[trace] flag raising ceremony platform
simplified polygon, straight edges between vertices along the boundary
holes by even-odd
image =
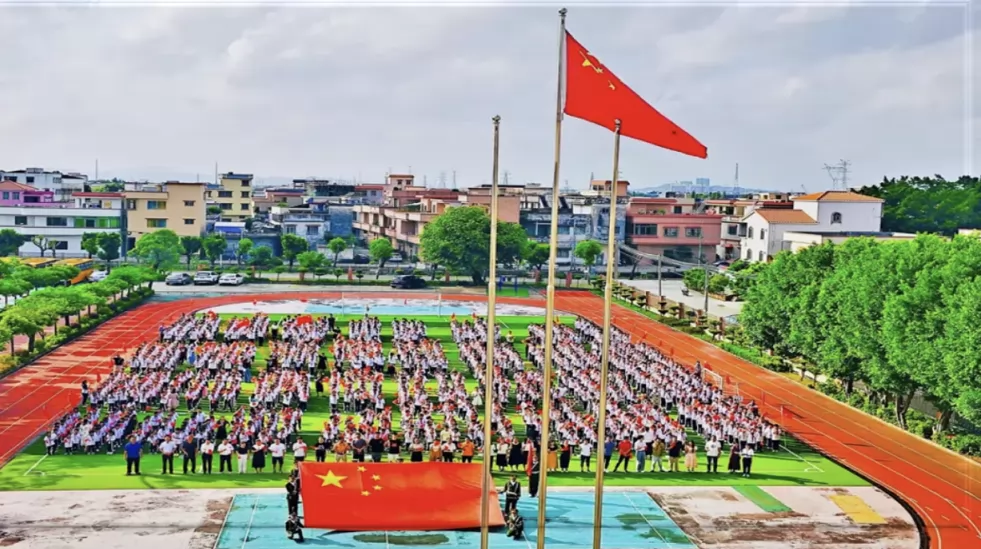
[[[483,466],[475,464],[434,462],[418,463],[383,463],[361,462],[329,463],[306,462],[300,465],[301,494],[305,527],[344,531],[417,531],[480,528]],[[487,496],[490,507],[489,526],[503,526],[505,522],[494,486],[490,481]]]

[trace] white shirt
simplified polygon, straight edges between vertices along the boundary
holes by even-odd
[[[741,454],[742,458],[747,459],[752,459],[754,455],[754,452],[752,448],[748,447],[745,447],[741,452]]]
[[[710,457],[719,457],[721,449],[721,444],[717,441],[711,441],[706,442],[705,445],[706,455]]]
[[[305,443],[301,442],[297,442],[293,444],[293,448],[294,456],[299,457],[305,457],[306,447]]]
[[[162,454],[173,454],[176,448],[176,444],[171,441],[164,441],[160,446],[160,450]]]
[[[286,450],[286,446],[279,442],[272,444],[269,448],[272,457],[282,458]]]
[[[592,449],[592,445],[585,442],[579,445],[579,452],[580,456],[586,457],[591,456]]]
[[[201,446],[201,453],[204,454],[212,454],[214,449],[214,444],[210,442],[204,442]]]
[[[224,456],[228,456],[232,454],[234,448],[230,444],[223,442],[218,447],[218,451],[220,455]]]

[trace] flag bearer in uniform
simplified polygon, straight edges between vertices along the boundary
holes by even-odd
[[[515,475],[512,475],[509,481],[505,486],[503,490],[505,497],[505,505],[504,512],[506,516],[511,510],[516,509],[516,505],[521,496],[521,486]]]

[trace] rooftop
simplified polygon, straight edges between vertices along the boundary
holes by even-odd
[[[761,208],[755,210],[751,215],[757,214],[769,223],[780,224],[816,224],[816,221],[806,213],[800,210],[792,209]]]
[[[825,191],[793,197],[794,201],[840,202],[876,202],[880,203],[885,201],[878,198],[860,194],[852,191]]]
[[[102,192],[75,192],[71,194],[74,197],[104,198],[124,198],[124,193]]]
[[[7,191],[39,192],[46,192],[32,186],[11,181],[2,181],[0,184],[0,190]]]

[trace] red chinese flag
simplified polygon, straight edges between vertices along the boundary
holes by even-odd
[[[565,114],[591,122],[613,131],[617,119],[621,120],[621,135],[642,141],[666,149],[701,158],[707,158],[707,148],[684,130],[665,117],[619,79],[570,34],[566,32],[566,54],[567,58],[566,73]]]
[[[415,531],[478,528],[481,524],[480,513],[483,467],[479,464],[433,462],[419,463],[330,463],[302,462],[300,469],[304,524],[311,528],[351,531]],[[490,507],[490,526],[500,526],[506,524],[495,490],[488,491]]]
[[[297,326],[301,326],[306,324],[310,324],[314,321],[311,315],[304,315],[297,318],[296,323]]]

